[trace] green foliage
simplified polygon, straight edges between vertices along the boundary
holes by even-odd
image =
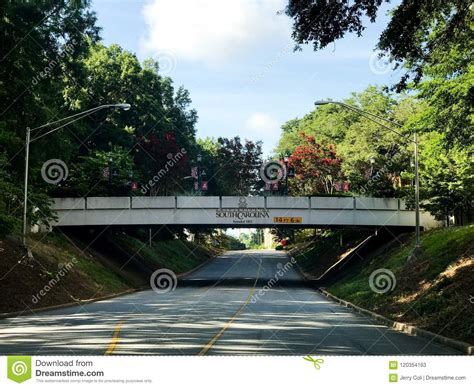
[[[20,224],[21,194],[21,190],[15,185],[11,181],[10,175],[7,171],[8,164],[7,162],[5,153],[0,153],[0,229],[0,237],[12,231],[18,232],[20,229]]]
[[[317,108],[301,119],[288,122],[287,129],[283,131],[276,151],[281,152],[286,149],[293,152],[298,148],[306,144],[299,134],[302,132],[313,137],[319,142],[325,144],[335,144],[338,156],[342,159],[341,168],[341,176],[345,176],[350,183],[351,191],[368,195],[393,197],[397,195],[401,172],[409,169],[410,155],[411,151],[409,139],[404,143],[403,138],[389,131],[381,129],[379,125],[365,119],[356,113],[336,105],[325,105]],[[398,121],[402,123],[407,122],[413,113],[419,109],[416,101],[408,97],[401,99],[379,88],[371,86],[361,93],[353,93],[351,98],[344,100],[345,103],[353,105],[370,113]],[[298,173],[310,173],[304,171]],[[373,166],[370,159],[374,161]]]
[[[300,195],[314,195],[321,192],[328,194],[332,194],[337,182],[343,178],[341,168],[341,159],[337,156],[334,144],[323,144],[316,142],[315,137],[300,133],[301,144],[294,149],[289,159],[289,165],[294,168],[296,173],[294,179],[291,180],[290,193]]]
[[[197,164],[197,155],[202,154],[201,168],[205,169],[209,183],[208,195],[252,195],[261,193],[262,184],[257,171],[262,163],[260,142],[241,141],[240,137],[196,140],[197,113],[191,106],[190,93],[183,87],[175,88],[171,79],[160,74],[160,64],[150,58],[141,64],[135,55],[117,45],[105,46],[100,40],[95,14],[90,10],[90,1],[45,0],[39,6],[32,2],[4,2],[0,8],[2,64],[0,76],[0,234],[18,231],[21,218],[25,127],[34,127],[104,104],[127,102],[132,105],[131,111],[111,110],[100,111],[32,144],[30,158],[30,198],[28,212],[30,223],[51,219],[47,195],[129,195],[131,178],[142,188],[168,165],[169,156],[185,150],[186,155],[160,176],[160,180],[146,195],[166,195],[193,192],[189,169]],[[408,134],[415,130],[426,135],[420,138],[422,196],[428,200],[426,207],[440,217],[457,212],[471,212],[472,187],[473,81],[473,33],[469,26],[470,2],[454,0],[428,2],[403,0],[393,13],[392,19],[380,39],[379,48],[399,64],[403,61],[417,82],[413,86],[403,77],[400,88],[412,87],[418,96],[395,96],[381,88],[369,87],[361,93],[355,93],[344,102],[404,124],[403,132]],[[304,132],[322,144],[336,144],[338,156],[342,158],[340,175],[350,180],[352,193],[380,196],[412,196],[411,143],[338,106],[328,105],[316,109],[301,119],[293,119],[284,124],[278,152],[293,152],[303,145],[299,133]],[[316,0],[311,2],[290,1],[286,11],[294,20],[294,37],[298,44],[313,42],[316,49],[324,47],[347,32],[362,32],[364,13],[373,21],[382,0],[345,2]],[[40,173],[43,162],[54,158],[63,160],[69,168],[69,179],[55,186],[44,183]],[[111,162],[119,172],[110,185],[102,173]],[[292,194],[310,192],[300,186]],[[308,164],[300,174],[310,173]]]
[[[447,28],[439,26],[432,33],[426,43],[432,47],[429,59],[423,67],[423,71],[426,76],[420,84],[416,85],[416,89],[419,93],[419,98],[427,102],[426,109],[422,110],[414,126],[421,132],[437,131],[445,135],[445,140],[446,147],[457,146],[472,146],[474,137],[474,117],[473,113],[474,97],[474,67],[473,63],[474,43],[474,30],[459,31],[447,42],[439,44],[440,29]]]
[[[312,43],[315,51],[323,48],[337,39],[342,38],[346,32],[355,32],[360,36],[365,28],[362,19],[366,15],[373,23],[377,15],[377,10],[383,0],[357,0],[352,2],[340,1],[314,0],[312,1],[289,0],[285,10],[286,14],[294,20],[292,37],[298,45]]]
[[[82,131],[87,139],[86,148],[76,145],[80,151],[76,166],[80,169],[80,163],[92,162],[85,157],[96,157],[95,152],[108,152],[116,146],[120,147],[122,154],[128,154],[128,160],[121,169],[126,175],[133,171],[133,178],[142,187],[151,180],[162,170],[159,181],[145,193],[151,195],[162,195],[183,192],[181,179],[190,168],[186,154],[195,148],[195,131],[194,126],[197,119],[196,112],[189,108],[191,101],[188,91],[181,87],[175,90],[170,79],[159,74],[159,64],[151,59],[147,60],[141,66],[135,55],[122,49],[117,45],[107,46],[90,43],[88,56],[84,58],[83,65],[84,72],[89,81],[86,88],[78,88],[72,83],[66,93],[66,102],[72,107],[88,108],[98,103],[127,102],[132,105],[132,109],[126,112],[116,111],[106,112],[93,118],[97,123],[91,128],[90,123],[84,122],[85,127]],[[123,195],[123,184],[129,177],[123,176],[118,178],[118,183],[102,191],[117,195]],[[179,159],[170,169],[167,163],[179,153]],[[120,164],[122,156],[112,163]],[[101,180],[96,174],[94,184]],[[91,166],[86,164],[81,170],[86,170]],[[102,168],[106,167],[108,163],[103,163]],[[134,166],[129,166],[132,159]]]
[[[258,249],[262,247],[264,239],[263,234],[263,230],[261,229],[257,229],[254,231],[252,231],[248,233],[241,233],[239,236],[239,241],[246,247],[250,249]]]
[[[0,125],[0,153],[2,159],[0,169],[0,216],[2,233],[17,232],[21,217],[24,164],[24,139],[27,126],[32,127],[65,116],[63,92],[66,82],[82,84],[80,60],[86,53],[88,44],[97,40],[99,28],[95,26],[95,14],[89,11],[89,1],[72,2],[63,0],[45,0],[38,6],[33,2],[2,2],[0,9],[0,28],[2,59],[0,70],[0,110],[2,114]],[[31,194],[28,206],[29,220],[33,223],[42,217],[45,221],[50,216],[46,193],[49,188],[41,178],[40,169],[43,162],[54,157],[68,161],[70,137],[66,135],[61,139],[53,137],[47,141],[40,140],[32,147],[30,157],[30,184]]]
[[[263,162],[261,157],[262,153],[262,145],[260,141],[256,142],[248,140],[243,141],[237,136],[233,138],[226,138],[220,137],[216,140],[212,138],[201,139],[198,143],[202,157],[201,167],[205,169],[209,183],[208,195],[245,195],[258,193],[262,185],[259,174],[259,169]]]
[[[427,201],[424,207],[440,219],[443,219],[450,214],[461,215],[470,211],[472,207],[472,199],[474,196],[474,164],[472,159],[473,151],[473,146],[467,147],[456,146],[446,149],[445,135],[433,132],[424,136],[423,146],[421,150],[421,161],[422,165],[421,186],[423,189],[423,196]]]
[[[220,248],[228,250],[244,250],[247,248],[245,244],[240,241],[236,238],[232,236],[225,234],[224,233],[223,238],[223,239],[219,247]]]
[[[82,157],[79,162],[71,168],[70,179],[66,182],[68,186],[62,189],[62,193],[72,196],[96,196],[119,195],[129,195],[130,191],[130,180],[133,176],[133,169],[134,167],[132,157],[123,147],[117,146],[113,146],[112,151],[95,151],[91,155]]]
[[[455,215],[457,223],[471,220],[472,200],[474,188],[473,175],[474,166],[472,158],[473,150],[471,117],[468,113],[466,95],[468,88],[464,83],[468,75],[461,72],[436,81],[431,79],[419,84],[420,94],[419,98],[403,96],[396,97],[391,93],[371,86],[361,93],[356,93],[344,102],[376,115],[394,120],[405,125],[398,131],[407,135],[405,139],[366,120],[361,116],[336,105],[327,105],[318,108],[301,119],[292,120],[287,123],[279,141],[278,150],[288,149],[293,151],[305,146],[305,141],[298,134],[303,130],[321,142],[334,142],[342,161],[342,174],[348,179],[352,193],[382,197],[405,197],[409,206],[413,206],[414,193],[412,183],[414,178],[413,163],[413,149],[410,132],[417,131],[422,134],[419,138],[420,160],[420,177],[422,206],[440,219],[446,219],[450,215]],[[424,95],[427,89],[453,98],[444,105],[434,100],[439,97]],[[299,173],[310,175],[315,165],[299,166]],[[446,123],[445,131],[432,129],[437,124]],[[293,193],[308,194],[294,185]],[[459,90],[464,91],[456,97],[452,95]],[[454,113],[459,108],[459,115]]]
[[[414,89],[419,92],[419,96],[426,104],[421,112],[417,125],[419,132],[437,131],[446,134],[446,145],[472,145],[473,135],[473,113],[474,77],[473,72],[474,30],[472,26],[472,2],[468,0],[438,0],[422,1],[402,0],[391,13],[391,20],[382,33],[377,46],[385,56],[393,62],[395,67],[404,67],[407,71],[396,86],[398,92],[405,89]],[[290,0],[285,12],[294,20],[293,37],[298,44],[312,43],[316,51],[341,38],[348,32],[356,32],[361,35],[366,22],[363,18],[364,14],[369,17],[371,22],[375,22],[378,8],[383,4],[381,0],[342,2],[321,0],[307,1]]]
[[[3,114],[0,123],[0,228],[2,233],[18,232],[21,217],[24,164],[24,139],[26,126],[33,128],[101,105],[126,102],[133,106],[128,112],[116,109],[101,110],[31,144],[30,154],[28,220],[32,224],[41,219],[45,224],[53,217],[49,210],[48,196],[129,195],[131,180],[138,182],[139,189],[165,167],[171,156],[182,150],[192,153],[197,149],[195,135],[196,111],[190,108],[191,100],[188,91],[182,87],[175,89],[172,80],[159,74],[159,63],[150,59],[141,64],[136,56],[117,45],[106,46],[100,42],[94,13],[90,11],[90,1],[77,2],[45,1],[38,6],[31,2],[12,2],[3,4],[0,10],[3,60],[0,69],[0,110]],[[185,192],[181,179],[189,170],[189,160],[183,156],[148,194],[157,195]],[[47,184],[41,177],[41,167],[48,159],[62,159],[70,170],[68,179],[56,185]],[[110,164],[119,172],[110,182],[102,173]],[[43,134],[57,126],[33,132],[34,137]]]

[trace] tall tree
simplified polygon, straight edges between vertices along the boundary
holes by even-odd
[[[449,216],[455,216],[457,224],[462,224],[464,220],[470,222],[474,220],[472,215],[474,192],[474,164],[472,157],[474,149],[472,146],[468,148],[457,146],[446,148],[444,135],[435,132],[424,135],[421,153],[421,172],[420,176],[423,202],[423,207],[442,220],[449,220]]]
[[[133,106],[127,113],[120,110],[102,110],[71,124],[53,135],[40,139],[32,145],[30,156],[30,191],[28,207],[31,222],[41,215],[48,217],[48,194],[57,196],[72,195],[124,195],[129,193],[131,176],[143,186],[168,166],[169,168],[160,188],[181,192],[177,184],[173,185],[184,173],[182,167],[187,158],[175,159],[175,154],[183,149],[190,151],[196,148],[195,129],[198,114],[190,107],[191,101],[189,93],[184,87],[175,88],[171,79],[161,75],[158,61],[148,60],[141,65],[136,56],[117,45],[105,46],[99,42],[99,30],[94,13],[90,11],[90,0],[45,0],[39,4],[32,2],[2,2],[0,9],[0,48],[2,55],[2,65],[0,69],[0,192],[0,219],[10,226],[1,229],[11,229],[20,223],[10,221],[21,217],[21,191],[24,167],[24,139],[27,126],[34,127],[104,104],[127,102]],[[68,179],[55,185],[47,183],[40,172],[44,162],[51,159],[61,159],[69,169]],[[103,174],[111,164],[117,173],[111,183]],[[160,142],[162,148],[156,149],[156,141]],[[171,153],[173,167],[169,167]]]
[[[97,41],[99,29],[95,24],[96,20],[94,13],[89,10],[89,1],[44,0],[40,5],[34,2],[22,2],[2,1],[0,8],[0,48],[2,65],[0,67],[0,152],[3,156],[0,166],[0,177],[3,181],[2,185],[21,187],[24,168],[24,143],[26,127],[35,127],[41,124],[71,114],[64,102],[63,94],[65,81],[83,84],[80,60],[87,52],[88,41]],[[51,158],[53,154],[57,158],[67,159],[69,149],[67,133],[63,138],[52,137],[45,141],[39,141],[32,147],[30,155],[30,183],[31,193],[28,207],[31,221],[47,212],[47,198],[44,194],[50,187],[42,180],[40,172],[42,163]],[[4,199],[12,217],[21,217],[21,201],[17,195],[9,195]],[[32,209],[40,207],[40,211],[33,213]]]
[[[232,138],[218,138],[217,143],[217,147],[215,176],[217,183],[218,191],[220,195],[242,195],[255,194],[259,192],[259,185],[261,182],[259,175],[259,170],[262,163],[262,146],[260,141],[255,142],[246,139],[243,144],[239,136]]]
[[[341,159],[337,156],[334,144],[322,144],[317,142],[314,136],[307,135],[304,133],[300,133],[301,143],[303,144],[297,146],[291,155],[289,161],[290,166],[294,167],[296,172],[295,179],[291,181],[291,186],[290,190],[293,195],[312,195],[320,193],[332,194],[336,187],[336,183],[343,178],[341,167]]]
[[[323,144],[336,144],[339,157],[343,158],[341,166],[343,174],[350,183],[352,191],[367,195],[384,196],[392,196],[397,195],[397,188],[400,184],[400,176],[402,172],[410,168],[410,155],[412,151],[410,139],[406,140],[353,112],[336,105],[329,105],[316,108],[297,122],[292,121],[291,129],[282,133],[277,149],[281,152],[285,150],[294,151],[299,145],[306,145],[304,139],[299,136],[301,132],[315,137],[316,141]],[[420,109],[420,104],[412,98],[395,98],[393,94],[376,87],[368,87],[364,92],[354,93],[345,102],[371,113],[392,119],[401,123],[408,123]]]

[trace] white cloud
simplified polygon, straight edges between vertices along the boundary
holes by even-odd
[[[254,140],[263,140],[263,146],[264,156],[268,156],[273,150],[280,136],[281,130],[280,125],[276,119],[265,113],[260,112],[252,113],[245,122],[242,137]]]
[[[256,112],[251,115],[245,122],[245,127],[253,131],[259,132],[276,134],[280,132],[280,127],[276,119],[272,118],[270,115],[260,112]]]
[[[147,26],[147,33],[141,44],[144,52],[154,54],[164,51],[172,51],[180,59],[199,61],[211,64],[221,63],[234,58],[243,53],[263,47],[268,41],[276,38],[284,41],[290,37],[290,19],[284,15],[276,15],[277,11],[282,10],[286,4],[286,0],[153,0],[145,5],[142,12]]]

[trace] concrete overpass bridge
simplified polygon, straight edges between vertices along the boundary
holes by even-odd
[[[166,225],[232,227],[238,228],[247,227],[271,227],[276,225],[298,227],[378,227],[382,226],[393,227],[415,227],[415,212],[407,209],[403,200],[390,198],[351,197],[281,197],[271,196],[267,197],[209,196],[178,196],[144,197],[130,197],[53,198],[52,209],[56,212],[58,219],[52,226],[99,226],[111,225],[136,226]],[[420,225],[424,228],[431,228],[440,225],[429,213],[420,213]]]

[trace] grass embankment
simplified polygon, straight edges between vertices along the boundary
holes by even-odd
[[[139,239],[128,235],[118,235],[114,237],[114,241],[124,249],[135,257],[141,260],[151,268],[166,268],[171,270],[177,274],[180,274],[191,270],[212,257],[216,252],[210,250],[204,247],[188,241],[183,241],[178,239],[162,241],[153,241],[151,246]]]
[[[456,227],[429,231],[422,234],[421,248],[416,256],[407,261],[414,242],[414,234],[408,234],[401,237],[401,243],[385,251],[381,250],[352,268],[349,273],[330,287],[328,291],[341,298],[352,302],[357,305],[379,313],[396,321],[412,324],[441,335],[471,343],[474,343],[474,309],[472,285],[474,280],[474,225],[463,227]],[[393,291],[381,294],[372,291],[369,284],[369,277],[372,272],[381,268],[388,269],[394,273],[396,280],[396,285]]]
[[[130,257],[143,264],[146,270],[136,271],[131,277],[131,272],[111,252],[99,252],[91,248],[88,243],[74,238],[68,237],[62,233],[50,233],[46,235],[33,235],[28,244],[35,258],[29,261],[25,256],[25,251],[19,243],[6,239],[0,239],[0,313],[23,311],[98,298],[118,293],[149,284],[150,273],[157,268],[168,268],[178,274],[191,270],[212,256],[214,252],[190,242],[175,240],[153,242],[151,247],[137,238],[125,234],[109,236],[120,247],[126,263]]]
[[[29,240],[28,244],[32,251],[34,259],[26,259],[24,250],[19,243],[4,239],[0,240],[0,278],[1,284],[0,313],[21,311],[74,302],[101,297],[128,290],[134,288],[127,281],[106,267],[87,251],[83,252],[65,237],[57,234],[50,234],[46,236],[39,235]]]
[[[368,230],[329,230],[323,232],[308,242],[296,244],[289,252],[296,260],[300,268],[308,278],[318,278],[330,267],[334,264],[347,252],[356,246],[371,234]],[[340,243],[342,236],[342,246]]]

